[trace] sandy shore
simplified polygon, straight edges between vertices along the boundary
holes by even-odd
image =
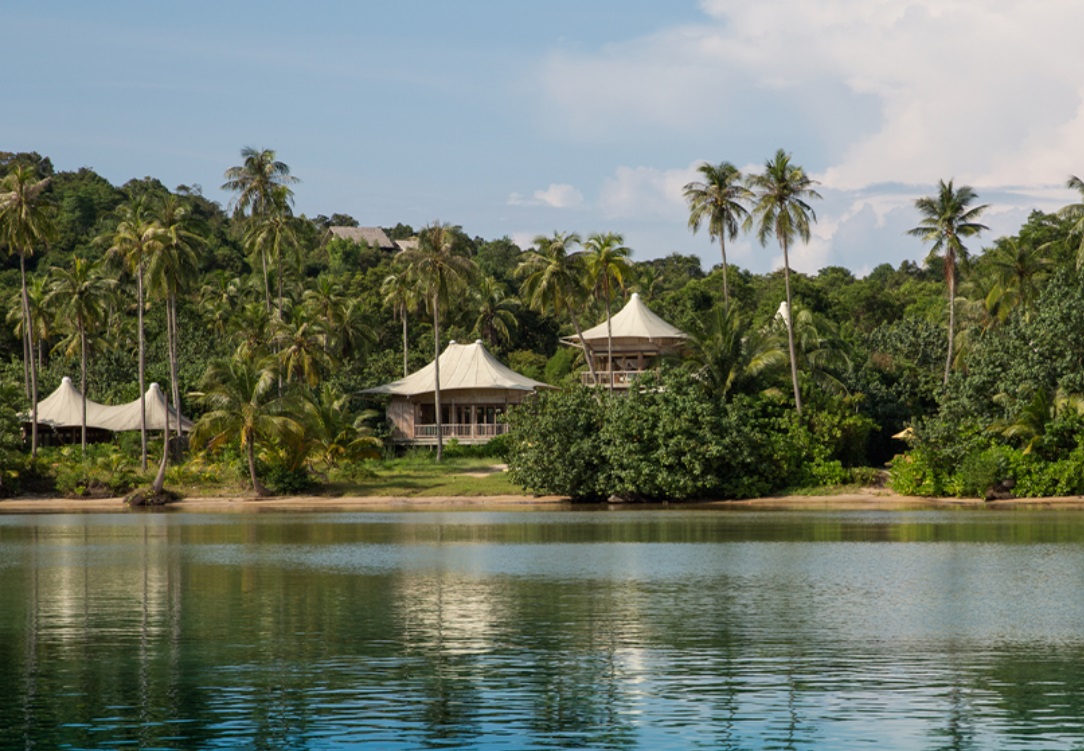
[[[187,498],[168,507],[170,511],[214,512],[224,513],[290,511],[355,511],[454,510],[477,509],[493,510],[556,509],[574,507],[567,497],[556,496],[500,495],[496,496],[399,496],[347,497],[303,496],[261,498],[253,496],[203,497]],[[1032,499],[1016,499],[988,502],[978,499],[934,498],[902,496],[885,489],[873,488],[854,493],[814,496],[794,495],[731,501],[705,501],[679,504],[688,508],[780,510],[903,510],[963,507],[978,508],[1084,508],[1084,496]],[[0,500],[0,513],[104,513],[130,511],[121,498],[81,499],[24,497]],[[628,504],[627,508],[646,508],[635,504]]]

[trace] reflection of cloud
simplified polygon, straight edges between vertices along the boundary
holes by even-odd
[[[577,208],[583,205],[584,199],[583,194],[572,185],[564,184],[551,184],[548,188],[534,192],[530,198],[526,198],[515,192],[508,197],[507,204],[515,206],[547,206],[555,208]]]

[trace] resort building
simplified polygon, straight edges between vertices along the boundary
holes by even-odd
[[[70,378],[65,376],[57,389],[38,403],[38,415],[39,437],[43,445],[78,443],[81,435],[83,402],[81,392],[75,388]],[[87,441],[96,442],[109,441],[116,432],[140,430],[140,399],[117,406],[106,405],[87,399],[86,404]],[[178,416],[176,410],[168,407],[166,398],[157,383],[152,383],[144,397],[146,408],[146,426],[149,432],[165,430],[166,416],[168,412],[170,431],[178,430]],[[188,433],[194,424],[182,415],[180,419],[180,431]],[[20,414],[26,433],[30,432],[30,412]]]
[[[582,345],[586,355],[593,362],[600,386],[625,389],[636,376],[649,369],[660,356],[680,354],[687,338],[686,333],[662,319],[648,308],[637,293],[633,293],[624,308],[610,318],[609,327],[606,321],[584,332]],[[581,347],[580,338],[574,335],[561,340],[566,344]],[[591,372],[587,370],[582,374],[583,384],[592,385]],[[612,332],[612,363],[610,359],[609,337]]]
[[[479,444],[506,432],[508,426],[500,419],[510,409],[538,390],[552,387],[517,373],[501,363],[478,340],[471,344],[450,343],[439,357],[442,435],[445,440],[452,438],[463,444]],[[387,394],[391,396],[387,409],[387,416],[392,428],[392,442],[413,445],[435,445],[437,441],[435,404],[436,364],[432,363],[402,379],[363,391],[368,394]]]
[[[364,243],[371,248],[391,252],[399,250],[398,244],[390,239],[381,227],[364,227],[332,226],[328,230],[333,238],[343,239],[360,244]]]

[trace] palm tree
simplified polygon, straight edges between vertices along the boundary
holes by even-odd
[[[802,406],[797,371],[797,357],[793,324],[790,314],[792,307],[789,261],[789,247],[796,236],[806,243],[810,238],[810,223],[816,221],[816,214],[808,201],[822,198],[812,187],[818,183],[811,179],[800,166],[792,163],[789,154],[779,148],[774,157],[765,162],[764,173],[748,177],[749,186],[754,192],[756,203],[751,214],[746,220],[746,227],[756,224],[757,237],[762,246],[774,235],[783,252],[786,299],[786,322],[792,382],[797,413],[801,414]]]
[[[1066,187],[1078,191],[1082,202],[1068,205],[1059,210],[1059,216],[1074,221],[1069,233],[1070,237],[1077,236],[1081,239],[1077,254],[1077,269],[1084,267],[1084,180],[1072,174],[1067,180]]]
[[[245,235],[245,244],[248,245],[253,255],[260,258],[264,277],[265,295],[269,311],[271,307],[271,296],[268,266],[270,260],[275,266],[277,277],[277,303],[278,319],[282,318],[284,268],[282,251],[297,248],[298,240],[293,224],[293,217],[288,203],[289,189],[282,184],[271,187],[270,199],[263,211],[251,217]]]
[[[369,409],[354,417],[348,410],[349,398],[341,394],[331,384],[323,383],[319,390],[313,390],[305,400],[305,429],[311,470],[318,471],[310,463],[319,461],[328,471],[343,463],[378,457],[382,442],[366,423],[378,413]]]
[[[258,496],[268,495],[268,491],[256,475],[256,442],[297,439],[303,432],[301,426],[285,412],[286,402],[279,394],[277,387],[278,376],[276,362],[272,357],[259,359],[242,352],[232,359],[212,364],[203,377],[203,392],[197,395],[208,408],[193,427],[192,440],[194,446],[215,450],[236,440],[246,457],[253,489]]]
[[[710,239],[719,239],[722,258],[724,297],[724,305],[729,310],[728,267],[725,242],[728,236],[732,240],[737,237],[740,223],[747,220],[749,213],[745,205],[754,199],[752,191],[746,186],[741,171],[728,161],[717,165],[704,162],[697,169],[703,178],[703,182],[690,182],[684,186],[684,196],[690,208],[689,226],[695,234],[706,219]]]
[[[300,181],[290,174],[290,168],[283,162],[276,160],[276,151],[268,149],[258,150],[247,145],[240,151],[244,162],[240,165],[231,167],[225,171],[226,182],[222,186],[222,190],[230,191],[237,194],[231,202],[233,209],[243,214],[247,209],[252,215],[267,214],[277,199],[274,195],[276,188],[283,188],[287,202],[292,201],[293,192],[287,187]]]
[[[34,347],[32,318],[26,278],[26,260],[34,254],[35,245],[49,240],[54,233],[53,216],[54,204],[45,194],[51,178],[39,179],[34,169],[27,165],[17,165],[0,183],[0,238],[7,244],[9,252],[19,255],[22,302],[23,327],[29,364],[31,411],[31,455],[36,458],[37,444],[37,416],[38,412],[37,371],[33,359]]]
[[[783,365],[788,359],[779,337],[768,328],[755,329],[734,309],[716,306],[706,320],[689,333],[689,351],[685,360],[695,371],[700,380],[714,393],[725,399],[732,394],[748,391],[761,376]]]
[[[1029,317],[1031,310],[1038,297],[1041,283],[1048,277],[1053,264],[1052,260],[1042,254],[1043,248],[1019,243],[1016,238],[1001,238],[995,242],[994,247],[984,255],[998,282],[1010,300],[1024,310],[1025,319]]]
[[[384,280],[381,287],[384,303],[392,307],[393,315],[401,320],[402,328],[403,358],[403,372],[404,378],[409,374],[408,359],[409,340],[408,335],[408,319],[409,313],[416,311],[421,301],[418,293],[418,289],[406,268],[388,275]]]
[[[523,261],[517,266],[516,273],[523,278],[521,285],[521,296],[531,308],[539,312],[545,312],[551,308],[558,317],[564,311],[568,312],[585,357],[593,383],[597,386],[599,382],[592,359],[583,340],[582,331],[575,311],[584,293],[586,276],[581,255],[568,253],[571,247],[580,243],[580,236],[575,233],[554,232],[553,236],[537,235],[533,241],[534,249],[525,251]]]
[[[313,388],[320,382],[323,372],[331,368],[332,359],[325,345],[326,333],[318,322],[308,320],[303,311],[293,311],[302,315],[290,315],[287,320],[279,320],[274,323],[274,333],[272,342],[277,353],[280,375],[288,381],[302,381]]]
[[[145,472],[147,468],[147,443],[145,409],[145,343],[144,318],[144,285],[145,269],[149,258],[160,250],[162,246],[168,239],[162,227],[154,218],[144,197],[137,197],[118,207],[117,214],[121,220],[112,232],[102,237],[111,244],[108,251],[109,256],[120,261],[135,277],[137,285],[138,365],[141,419],[141,469]]]
[[[472,288],[473,298],[477,312],[472,333],[487,342],[491,347],[496,348],[511,341],[512,331],[519,326],[515,311],[519,306],[519,301],[509,294],[504,284],[491,276],[483,275]]]
[[[989,205],[971,206],[978,196],[971,187],[965,185],[956,190],[951,179],[947,182],[940,180],[937,195],[916,199],[915,206],[921,217],[920,224],[907,233],[933,243],[928,260],[942,254],[944,259],[943,267],[948,289],[949,322],[948,327],[948,348],[943,383],[947,386],[954,355],[956,276],[958,259],[965,257],[966,250],[960,238],[976,235],[988,228],[977,221]]]
[[[188,283],[198,272],[199,263],[194,247],[203,240],[192,231],[192,221],[189,209],[177,195],[167,195],[156,208],[157,220],[163,231],[163,240],[150,256],[148,268],[150,290],[165,302],[167,345],[169,352],[171,389],[174,409],[180,417],[181,411],[178,363],[179,332],[177,314],[177,299]],[[163,459],[155,489],[160,492],[168,453],[164,450]],[[169,445],[168,412],[164,447]],[[179,436],[180,428],[178,423],[177,430]]]
[[[60,318],[73,327],[80,355],[80,391],[82,395],[81,440],[82,452],[86,453],[87,409],[87,365],[88,359],[87,328],[100,324],[107,313],[109,305],[116,286],[116,280],[103,275],[100,263],[92,263],[76,257],[70,270],[52,266],[50,290],[46,299],[47,303]]]
[[[462,288],[476,273],[476,267],[473,261],[459,252],[460,227],[435,222],[421,231],[417,248],[402,251],[400,256],[427,303],[433,316],[434,332],[434,359],[436,432],[437,436],[437,462],[441,461],[443,456],[441,401],[439,360],[440,354],[440,307],[442,301],[450,299],[452,294]]]
[[[611,232],[603,234],[597,233],[590,235],[583,246],[585,250],[584,261],[588,277],[595,290],[602,293],[607,323],[607,357],[609,376],[609,388],[613,392],[613,343],[611,318],[612,308],[612,291],[614,284],[624,290],[625,278],[631,274],[630,249],[624,245],[623,235]]]

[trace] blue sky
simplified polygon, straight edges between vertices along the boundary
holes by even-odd
[[[878,263],[924,258],[925,248],[904,232],[918,220],[910,204],[946,178],[973,185],[990,208],[986,242],[1015,230],[1033,208],[1052,211],[1074,199],[1063,185],[1069,174],[1084,174],[1084,50],[1076,39],[1084,23],[1084,5],[1074,0],[834,0],[830,2],[715,0],[698,2],[630,0],[319,2],[8,2],[0,10],[7,54],[0,70],[0,150],[34,150],[51,157],[59,170],[90,166],[115,183],[151,174],[170,186],[199,184],[214,200],[229,200],[218,188],[243,145],[274,149],[302,181],[296,188],[297,211],[311,215],[347,212],[364,224],[453,222],[486,239],[508,235],[521,242],[550,231],[621,231],[639,261],[675,252],[699,254],[707,267],[718,262],[718,251],[705,234],[691,235],[680,191],[701,161],[727,161],[754,170],[781,146],[821,182],[814,239],[793,251],[792,263],[804,272],[839,264],[863,274]],[[779,252],[744,239],[731,246],[731,261],[760,273],[780,264]]]

